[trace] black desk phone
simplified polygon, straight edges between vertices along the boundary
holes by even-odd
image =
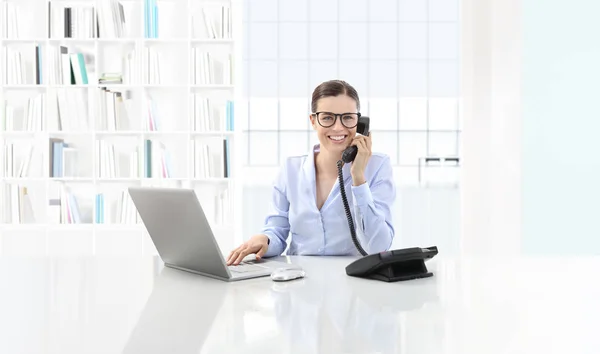
[[[438,254],[438,250],[436,246],[425,248],[421,248],[417,247],[393,250],[383,252],[369,255],[364,250],[357,239],[355,227],[348,203],[344,185],[342,168],[345,163],[351,163],[355,159],[358,152],[358,147],[353,145],[345,149],[342,154],[342,158],[337,162],[339,183],[343,203],[353,243],[363,257],[353,262],[346,267],[346,275],[391,282],[429,277],[434,274],[428,271],[425,262]],[[366,116],[360,116],[358,122],[357,129],[357,133],[365,136],[369,135],[370,118]]]

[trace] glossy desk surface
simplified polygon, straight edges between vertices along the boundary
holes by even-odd
[[[353,259],[336,257],[289,257],[284,260],[302,265],[307,273],[306,278],[286,283],[275,283],[269,277],[234,283],[228,283],[164,267],[159,258],[0,258],[0,353],[144,353],[478,353],[600,353],[600,259],[586,258],[446,259],[439,256],[427,263],[435,277],[398,283],[386,283],[345,276],[344,267]]]

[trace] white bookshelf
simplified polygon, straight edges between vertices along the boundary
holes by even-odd
[[[236,220],[240,214],[239,151],[242,147],[235,118],[235,104],[240,94],[241,47],[238,40],[241,24],[241,0],[167,0],[0,0],[0,151],[0,228],[13,230],[46,229],[143,229],[128,196],[121,193],[129,186],[161,186],[195,188],[215,227],[239,236],[241,228]],[[126,22],[113,21],[122,14]],[[212,27],[206,24],[205,19],[211,19]],[[98,197],[103,194],[104,208]]]

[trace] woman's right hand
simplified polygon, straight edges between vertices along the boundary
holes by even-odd
[[[258,235],[252,236],[249,240],[245,242],[230,253],[227,259],[227,265],[237,265],[241,262],[243,258],[250,254],[256,253],[256,259],[259,261],[266,252],[268,248],[268,237],[262,233]]]

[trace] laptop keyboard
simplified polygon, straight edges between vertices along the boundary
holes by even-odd
[[[234,265],[228,266],[228,267],[231,272],[242,273],[256,271],[264,270],[266,268],[264,267],[263,267],[251,264],[240,263],[239,265]]]

